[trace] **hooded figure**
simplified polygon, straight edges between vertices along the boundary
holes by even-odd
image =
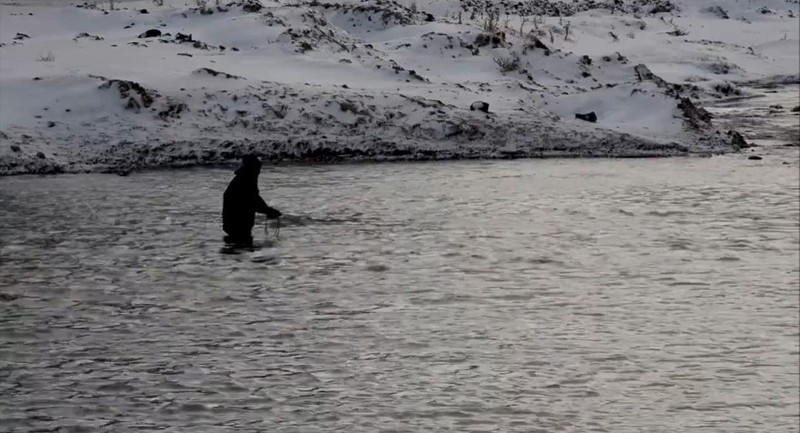
[[[248,245],[252,244],[251,230],[254,225],[255,212],[266,214],[268,218],[273,219],[281,216],[281,212],[268,206],[259,194],[257,183],[261,168],[261,163],[255,155],[247,155],[242,158],[242,166],[235,171],[235,176],[224,193],[223,202],[223,228],[226,234],[226,242]]]

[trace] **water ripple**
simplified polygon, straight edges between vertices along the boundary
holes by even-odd
[[[255,227],[260,249],[221,255],[220,198],[231,173],[218,170],[160,171],[129,176],[73,175],[54,178],[0,178],[0,394],[1,431],[527,431],[797,431],[800,386],[798,373],[799,195],[797,168],[780,161],[798,157],[796,150],[783,155],[774,152],[758,166],[745,164],[741,156],[671,160],[540,161],[265,168],[262,189],[269,202],[285,211],[279,241]]]

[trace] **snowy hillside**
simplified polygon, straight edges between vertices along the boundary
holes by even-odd
[[[0,16],[0,174],[102,170],[123,172],[142,167],[203,165],[228,162],[251,151],[273,160],[497,158],[551,156],[654,156],[735,151],[745,145],[738,134],[719,129],[702,106],[711,99],[746,97],[749,84],[798,82],[799,12],[798,0],[677,1],[659,0],[494,1],[467,0],[328,2],[317,1],[208,3],[163,0],[86,4],[21,0],[2,4]]]

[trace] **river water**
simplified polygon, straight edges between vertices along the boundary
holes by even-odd
[[[261,179],[262,195],[285,213],[278,241],[259,224],[254,232],[263,249],[221,255],[220,204],[230,170],[153,171],[128,176],[80,175],[0,178],[0,431],[312,431],[771,432],[799,431],[798,310],[800,209],[797,148],[774,149],[758,162],[743,156],[640,160],[555,160],[266,167]]]

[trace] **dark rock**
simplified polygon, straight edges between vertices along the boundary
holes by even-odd
[[[761,160],[764,159],[760,156],[756,155],[752,155],[748,157],[748,160]]]
[[[54,127],[56,124],[56,123],[52,121],[48,121],[47,123],[47,127],[50,128]]]
[[[738,149],[741,149],[751,147],[746,141],[742,135],[736,131],[730,130],[726,134],[731,137],[731,145]]]
[[[474,42],[474,46],[481,47],[486,46],[490,44],[494,47],[500,46],[504,46],[506,43],[506,36],[505,32],[498,31],[493,34],[485,33],[479,34],[476,38]]]
[[[35,77],[34,76],[33,81],[40,81],[41,79],[41,77]]]
[[[188,111],[187,105],[183,103],[172,103],[166,108],[158,113],[159,118],[163,120],[167,120],[169,118],[179,118],[181,113],[184,111]]]
[[[585,65],[590,65],[592,64],[592,60],[591,59],[588,55],[584,55],[580,58],[579,63]]]
[[[207,74],[215,77],[220,76],[229,79],[242,79],[243,77],[238,76],[231,74],[213,70],[213,69],[208,68],[200,68],[194,71],[195,74]]]
[[[14,152],[21,152],[21,149],[19,145],[10,145],[10,149]]]
[[[231,51],[237,52],[240,51],[238,48],[234,47],[233,48],[232,46]]]
[[[683,116],[691,127],[698,129],[710,125],[712,116],[709,112],[702,108],[696,107],[689,98],[681,98],[677,107],[682,110]]]
[[[105,39],[101,37],[96,35],[92,35],[86,32],[81,32],[74,37],[73,40],[76,41],[79,39],[86,38],[91,39],[96,41],[100,41]]]
[[[716,62],[708,65],[708,70],[715,74],[722,75],[726,75],[730,73],[734,70],[738,70],[742,69],[737,66],[738,65],[731,64],[724,62]]]
[[[635,72],[639,81],[652,81],[659,87],[667,87],[670,85],[660,77],[654,74],[647,66],[643,64],[638,65],[633,68]]]
[[[314,50],[313,49],[313,47],[309,42],[305,41],[301,41],[299,49],[300,53],[303,53]]]
[[[481,111],[487,113],[489,112],[489,105],[487,102],[479,101],[475,101],[477,102],[473,102],[470,106],[470,110],[473,111]]]
[[[800,106],[798,106],[794,107],[791,111],[791,112],[796,113],[800,112]]]
[[[729,19],[729,17],[726,10],[719,6],[711,6],[703,9],[702,11],[705,12],[712,14],[722,19]]]
[[[596,113],[592,111],[592,112],[582,114],[580,113],[576,113],[574,118],[578,119],[593,123],[596,123],[597,119]]]
[[[260,1],[256,0],[245,0],[242,4],[242,11],[250,13],[254,13],[258,12],[262,10],[264,6],[262,5]]]
[[[179,42],[193,42],[192,34],[187,35],[179,32],[175,35],[174,39]]]
[[[16,33],[15,38],[14,36],[13,40],[19,40],[30,39],[30,36],[26,35],[28,34],[20,33]]]
[[[153,91],[149,91],[136,82],[116,79],[107,80],[107,81],[100,86],[101,89],[106,89],[116,85],[119,92],[120,97],[127,100],[126,108],[134,110],[138,112],[141,106],[149,108],[159,94]],[[139,102],[141,99],[141,105]]]
[[[734,85],[726,82],[727,83],[717,84],[714,86],[714,90],[721,94],[726,96],[735,95],[741,95],[741,90]]]
[[[538,48],[543,50],[545,55],[548,56],[552,53],[548,46],[545,45],[538,37],[534,36],[532,36],[532,43],[525,47],[528,49],[534,49]]]
[[[358,108],[355,103],[346,100],[344,101],[339,101],[339,107],[342,112],[350,112],[357,115],[359,112]]]
[[[412,70],[408,70],[408,74],[415,79],[416,79],[420,81],[425,81],[425,78],[419,75],[416,71]]]
[[[162,35],[162,32],[158,29],[150,29],[138,35],[138,38],[143,38],[158,37]]]
[[[149,13],[147,9],[142,9],[138,12],[140,12],[140,14],[147,14]]]
[[[650,11],[651,14],[667,13],[671,12],[676,9],[674,4],[667,0],[662,0],[657,2],[657,3]]]
[[[198,49],[207,50],[210,48],[209,47],[206,43],[199,41],[196,40],[192,42],[192,47]]]
[[[36,156],[41,159],[45,159],[46,157],[44,153],[40,151],[36,153]]]
[[[180,52],[182,53],[177,53],[178,56],[180,56],[193,57],[192,54],[188,53]]]
[[[430,13],[426,13],[426,16],[425,21],[427,22],[431,22],[435,21],[435,17],[431,14]]]

